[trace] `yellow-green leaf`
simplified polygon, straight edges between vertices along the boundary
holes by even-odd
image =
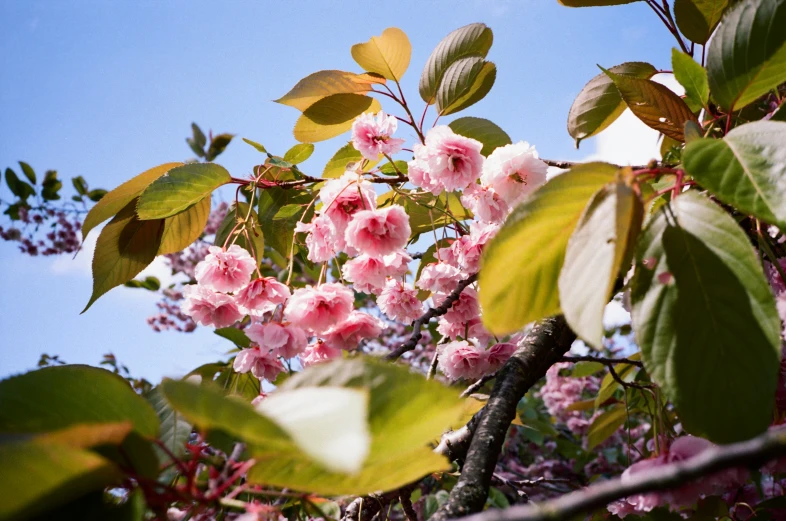
[[[305,161],[311,156],[315,148],[312,143],[300,143],[290,148],[284,155],[283,160],[293,165],[296,165]]]
[[[687,38],[696,43],[704,45],[712,34],[729,4],[729,0],[675,0],[673,9],[676,23],[679,29]]]
[[[603,413],[592,422],[587,433],[588,450],[591,450],[601,444],[614,434],[625,422],[627,418],[627,412],[624,404],[618,404]]]
[[[558,277],[562,268],[567,244],[587,204],[595,192],[615,178],[617,171],[615,166],[604,163],[586,163],[553,178],[533,193],[510,215],[500,231],[485,248],[479,278],[479,297],[484,311],[483,318],[485,326],[495,334],[511,333],[536,320],[558,313],[560,308],[557,286]]]
[[[323,70],[309,75],[301,80],[284,96],[274,101],[283,104],[291,106],[301,111],[305,111],[310,106],[319,100],[333,94],[348,93],[359,93],[371,90],[371,85],[363,76],[348,72],[337,70]]]
[[[160,246],[159,245],[158,255],[173,253],[183,250],[195,241],[203,232],[209,216],[211,207],[211,197],[206,197],[185,211],[165,219]]]
[[[104,221],[116,214],[143,191],[153,182],[170,170],[184,164],[175,162],[163,164],[146,171],[126,182],[104,195],[90,211],[86,217],[82,227],[82,234],[84,239],[91,230]]]
[[[379,74],[390,80],[399,81],[407,70],[411,56],[411,44],[405,33],[400,29],[392,27],[384,30],[381,36],[373,36],[367,43],[360,43],[352,46],[351,53],[354,60],[366,71]]]
[[[144,220],[161,219],[175,215],[183,211],[207,197],[217,188],[231,181],[231,176],[227,170],[221,166],[213,163],[191,163],[171,169],[164,176],[160,177],[147,187],[140,195],[136,210],[139,219]]]
[[[382,108],[378,100],[359,94],[335,94],[319,100],[304,111],[296,123],[294,129],[294,136],[299,142],[310,143],[326,140],[339,135],[350,129],[354,119],[362,113],[376,113]]]

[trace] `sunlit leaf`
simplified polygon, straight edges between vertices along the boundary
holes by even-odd
[[[310,143],[326,140],[339,135],[349,130],[355,118],[363,113],[375,113],[381,110],[381,106],[377,100],[361,94],[335,94],[321,99],[306,109],[296,122],[294,129],[294,136],[299,142]]]
[[[676,49],[672,49],[672,68],[676,79],[685,89],[686,98],[693,102],[694,106],[702,107],[707,105],[709,98],[709,88],[706,70],[690,56]]]
[[[305,161],[311,156],[314,150],[314,145],[310,143],[301,143],[294,146],[287,151],[284,156],[283,159],[293,165],[296,165]]]
[[[274,102],[291,106],[301,111],[305,110],[317,101],[333,94],[366,92],[371,90],[371,85],[360,76],[350,72],[335,70],[323,70],[309,75],[301,80],[285,95]]]
[[[160,246],[159,245],[158,255],[173,253],[183,250],[200,237],[203,232],[209,216],[211,207],[211,197],[206,197],[185,211],[165,219]]]
[[[145,189],[140,196],[136,209],[138,217],[142,220],[161,219],[175,215],[189,208],[211,194],[217,188],[232,181],[228,171],[220,165],[209,163],[192,163],[170,169],[165,175],[158,178]]]
[[[399,81],[407,70],[411,56],[411,44],[405,33],[400,29],[393,27],[384,30],[381,36],[373,36],[367,43],[360,43],[352,46],[351,53],[354,60],[366,71],[379,74],[385,78],[392,80]]]
[[[612,436],[625,422],[627,418],[627,412],[624,404],[617,404],[594,419],[587,432],[587,449],[592,450]]]
[[[704,45],[714,31],[729,4],[729,0],[674,0],[674,17],[680,32],[693,42]]]

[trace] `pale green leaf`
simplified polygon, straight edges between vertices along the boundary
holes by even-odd
[[[164,175],[157,179],[145,189],[140,196],[137,206],[137,214],[140,220],[160,219],[172,216],[185,210],[207,197],[217,188],[232,181],[228,171],[220,165],[209,163],[191,163],[171,169]]]

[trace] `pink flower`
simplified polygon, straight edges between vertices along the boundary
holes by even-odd
[[[217,246],[210,246],[208,255],[195,268],[195,278],[200,285],[212,290],[225,293],[237,291],[248,283],[251,274],[256,268],[256,262],[247,251],[234,243],[226,251],[222,248]]]
[[[527,142],[521,141],[517,143],[497,148],[491,153],[484,164],[481,179],[481,183],[494,189],[504,200],[509,206],[513,207],[527,195],[545,182],[548,165],[539,159],[534,146],[530,146]]]
[[[342,353],[341,349],[336,349],[329,346],[324,342],[320,340],[309,345],[306,349],[304,353],[300,355],[300,359],[304,367],[307,367],[319,363],[325,362],[335,358],[341,357]]]
[[[362,339],[369,338],[378,337],[382,331],[384,324],[377,318],[365,313],[353,311],[345,321],[335,325],[323,334],[324,342],[330,347],[336,349],[352,350],[356,349]]]
[[[404,248],[409,239],[411,232],[408,216],[401,205],[393,205],[386,208],[375,210],[365,210],[356,213],[347,228],[345,234],[346,243],[361,252],[373,256],[383,256]]]
[[[477,291],[471,287],[467,287],[461,293],[458,298],[451,306],[448,311],[444,316],[444,319],[450,322],[461,323],[466,323],[478,317],[480,313],[480,304],[479,306]],[[446,294],[435,295],[435,303],[440,306],[447,296]]]
[[[466,341],[454,341],[449,343],[442,345],[438,356],[438,366],[447,377],[452,380],[457,380],[462,378],[469,379],[476,379],[482,377],[488,369],[488,364],[485,351]]]
[[[243,315],[239,310],[232,297],[221,293],[217,293],[205,287],[198,285],[187,285],[182,289],[185,300],[181,307],[182,311],[199,323],[206,326],[212,325],[217,328],[227,327],[242,319]]]
[[[461,196],[461,202],[467,208],[481,221],[495,223],[502,223],[510,212],[510,207],[500,195],[492,188],[481,184],[472,184],[465,190]]]
[[[474,222],[470,224],[470,234],[462,236],[450,246],[460,267],[473,274],[479,270],[482,251],[485,244],[499,231],[499,225]]]
[[[387,277],[401,277],[407,272],[409,263],[412,259],[405,251],[401,250],[382,257],[374,257],[364,254],[346,262],[342,269],[343,276],[348,281],[353,283],[356,291],[377,294],[385,287]]]
[[[258,344],[261,348],[269,350],[286,359],[292,358],[299,354],[306,348],[307,340],[305,332],[301,329],[297,327],[272,322],[265,324],[254,324],[248,327],[245,331],[249,339]]]
[[[265,379],[271,382],[275,380],[279,373],[283,371],[283,366],[276,356],[269,350],[256,346],[242,350],[236,357],[233,364],[233,368],[240,373],[246,373],[250,371],[254,376],[261,380]]]
[[[447,191],[462,190],[479,179],[484,159],[481,154],[482,144],[476,140],[455,134],[449,126],[438,126],[431,129],[426,136],[425,143],[427,150],[426,164],[430,179],[439,184]]]
[[[380,154],[393,155],[401,150],[405,140],[391,137],[397,129],[397,121],[395,117],[387,115],[383,110],[375,115],[368,113],[362,114],[355,119],[352,125],[352,144],[367,159],[374,161],[378,160]]]
[[[435,195],[440,195],[444,190],[444,186],[440,183],[434,180],[430,175],[428,171],[428,148],[423,145],[416,144],[413,149],[415,158],[408,163],[408,176],[409,180],[414,186],[423,188]]]
[[[339,178],[328,180],[320,191],[319,195],[323,204],[321,212],[334,224],[337,241],[336,250],[344,250],[344,234],[347,226],[356,212],[363,210],[372,210],[377,207],[376,194],[372,183],[364,180],[355,172],[348,171]]]
[[[308,253],[307,258],[311,261],[317,263],[326,262],[334,257],[336,250],[336,231],[331,220],[324,215],[320,215],[313,218],[310,223],[297,222],[295,231],[300,233],[304,232],[308,234],[306,238],[306,245],[308,249]]]
[[[235,295],[235,300],[241,312],[248,315],[260,317],[266,313],[274,310],[280,304],[284,304],[291,294],[287,286],[279,282],[274,277],[267,277],[263,278],[258,278],[253,280]]]
[[[348,288],[338,283],[327,283],[315,288],[310,286],[303,288],[297,289],[287,303],[284,313],[286,320],[299,327],[319,333],[328,329],[333,325],[346,319],[353,308],[354,300],[354,293]]]
[[[485,329],[480,318],[475,318],[465,323],[459,322],[450,322],[443,317],[438,321],[437,330],[443,336],[454,340],[460,337],[466,339],[470,339],[481,345],[486,345],[491,338],[491,334]]]
[[[510,358],[517,348],[516,344],[510,343],[497,343],[490,348],[487,352],[487,359],[489,366],[489,371],[496,371]]]
[[[448,294],[454,290],[459,282],[464,278],[463,274],[459,268],[442,262],[428,264],[422,271],[419,279],[416,285],[421,289],[438,293],[444,293]]]
[[[391,279],[386,282],[385,287],[377,299],[377,304],[382,312],[393,320],[397,320],[409,324],[421,316],[423,312],[423,304],[417,297],[418,293],[410,284],[406,284],[398,280]]]

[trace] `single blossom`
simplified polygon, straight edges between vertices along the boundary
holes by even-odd
[[[293,358],[302,352],[307,347],[307,338],[305,332],[300,328],[293,326],[271,322],[264,324],[253,324],[246,329],[245,332],[249,339],[258,344],[261,348],[270,350],[277,355],[287,359]]]
[[[242,319],[244,315],[239,310],[234,300],[231,296],[222,293],[218,293],[200,285],[186,285],[183,289],[184,301],[181,307],[182,312],[190,317],[199,324],[220,328],[227,327]]]
[[[319,339],[318,341],[309,345],[306,349],[304,353],[299,356],[304,368],[315,364],[325,362],[342,356],[342,350],[331,347]]]
[[[328,261],[333,258],[336,252],[336,241],[337,235],[336,230],[331,220],[324,215],[320,215],[313,218],[310,223],[298,222],[294,230],[299,233],[307,233],[306,240],[306,245],[308,249],[307,259],[315,263],[320,263]]]
[[[272,311],[280,304],[284,304],[291,295],[289,288],[272,277],[261,277],[253,280],[239,291],[234,297],[240,311],[248,315],[260,317],[266,313]]]
[[[480,184],[472,184],[461,194],[461,203],[472,212],[480,221],[492,223],[502,223],[510,212],[511,208],[499,194],[491,187]]]
[[[465,278],[462,272],[459,268],[442,262],[428,264],[422,271],[417,285],[420,289],[437,293],[444,293],[449,294],[455,289],[458,283]]]
[[[546,180],[548,165],[540,160],[534,146],[530,146],[526,141],[516,143],[497,148],[491,153],[484,164],[481,179],[482,184],[491,188],[502,197],[507,204],[512,207],[518,203],[528,194],[543,184]]]
[[[395,116],[387,115],[384,111],[380,111],[376,115],[369,113],[362,114],[355,119],[352,125],[352,144],[367,159],[374,161],[378,160],[381,153],[389,156],[399,152],[406,140],[392,137],[397,129],[397,121]]]
[[[366,313],[353,311],[345,320],[333,326],[322,335],[325,344],[335,349],[353,350],[357,348],[362,339],[378,337],[381,333],[384,326],[381,320]]]
[[[427,134],[425,140],[425,145],[427,152],[424,158],[429,176],[432,181],[438,183],[447,191],[462,190],[479,179],[484,159],[480,152],[483,146],[479,141],[456,134],[447,126],[438,126],[431,129]]]
[[[497,343],[487,350],[487,359],[489,366],[489,371],[496,371],[510,358],[517,348],[516,344],[510,343]]]
[[[364,210],[372,210],[377,207],[376,194],[372,183],[364,180],[355,172],[348,171],[339,178],[326,181],[319,193],[322,204],[321,213],[331,221],[335,229],[336,239],[335,250],[344,250],[345,246],[344,235],[347,226],[356,212]]]
[[[499,225],[488,223],[474,222],[470,224],[470,234],[462,236],[451,244],[451,249],[456,260],[459,266],[469,272],[474,273],[479,270],[482,251],[485,245],[499,230]]]
[[[248,283],[251,275],[256,268],[256,262],[246,250],[237,245],[233,244],[226,250],[218,246],[210,246],[208,255],[195,267],[195,277],[199,285],[215,291],[224,293],[237,291]]]
[[[477,318],[480,314],[480,308],[477,291],[473,288],[467,287],[460,293],[458,298],[451,306],[445,315],[443,316],[446,321],[463,324]],[[447,294],[438,294],[434,296],[436,305],[441,305],[447,297]]]
[[[347,228],[345,234],[346,243],[360,252],[373,256],[382,256],[393,253],[404,248],[409,239],[411,232],[408,216],[401,205],[393,205],[388,207],[376,210],[365,210],[356,213]]]
[[[265,379],[271,382],[284,370],[283,366],[274,353],[268,349],[258,346],[254,346],[243,350],[236,356],[232,367],[239,373],[246,373],[250,371],[254,376],[261,380]]]
[[[444,190],[444,186],[432,178],[428,171],[428,148],[420,144],[416,144],[413,149],[415,158],[408,163],[408,176],[409,180],[414,186],[422,188],[430,192],[435,195],[440,195]]]
[[[325,331],[335,324],[345,320],[353,309],[354,299],[354,293],[348,288],[338,283],[328,283],[315,287],[309,286],[295,290],[287,303],[284,313],[285,319],[298,327],[318,333]]]
[[[408,270],[408,263],[413,259],[403,250],[380,257],[374,257],[364,254],[346,262],[342,268],[342,273],[345,280],[352,282],[356,290],[365,293],[379,294],[385,286],[388,277],[402,277]]]
[[[389,279],[381,293],[377,299],[377,304],[381,311],[391,319],[403,322],[407,324],[412,322],[421,316],[423,312],[423,303],[417,298],[418,292],[409,284],[404,283],[399,280]]]
[[[455,341],[441,345],[438,357],[438,366],[447,377],[452,380],[465,379],[476,379],[482,377],[486,372],[488,368],[488,364],[485,351],[474,344],[466,341]]]

